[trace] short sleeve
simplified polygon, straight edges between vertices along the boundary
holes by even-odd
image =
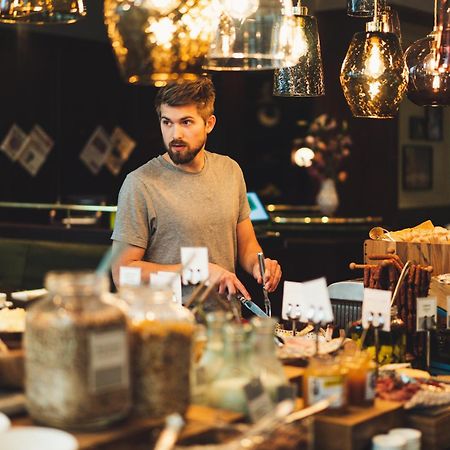
[[[246,186],[243,174],[241,169],[236,162],[237,170],[238,181],[239,191],[239,214],[238,223],[239,223],[246,219],[250,216],[250,212],[251,212],[247,196]]]
[[[116,217],[114,228],[111,239],[146,249],[148,247],[151,233],[151,225],[155,216],[153,207],[150,196],[143,182],[135,175],[129,174],[124,181],[119,193]]]

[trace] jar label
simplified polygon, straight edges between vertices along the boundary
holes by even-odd
[[[370,370],[367,372],[366,379],[365,396],[365,400],[373,400],[375,397],[376,377],[375,372],[374,370]]]
[[[129,384],[129,373],[128,344],[126,332],[122,329],[117,329],[101,332],[92,332],[89,336],[90,359],[89,370],[89,388],[92,393],[98,393],[106,391],[124,388],[128,388]]]
[[[308,380],[308,400],[310,405],[331,396],[335,397],[331,403],[329,408],[341,408],[344,404],[344,380],[342,376],[336,375],[337,376],[309,377]]]

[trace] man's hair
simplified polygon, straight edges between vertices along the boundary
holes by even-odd
[[[161,118],[161,105],[166,104],[173,107],[195,104],[199,113],[205,121],[214,113],[215,91],[213,83],[209,78],[203,76],[194,81],[185,81],[181,83],[171,83],[161,88],[157,94],[155,101],[155,107],[159,118]]]

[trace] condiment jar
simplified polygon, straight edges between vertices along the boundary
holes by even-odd
[[[305,405],[309,406],[323,399],[333,396],[335,397],[330,405],[329,411],[340,412],[346,409],[347,404],[346,387],[346,382],[344,372],[340,364],[339,360],[328,355],[318,355],[311,358],[309,364],[306,369],[303,378],[303,396]]]
[[[256,317],[251,320],[251,324],[253,328],[252,342],[251,363],[255,377],[260,379],[263,386],[274,402],[279,401],[279,389],[288,384],[282,365],[276,355],[275,336],[275,329],[276,321],[271,318],[264,318]]]
[[[158,290],[143,286],[139,287],[128,286],[120,290],[120,295],[128,304],[132,346],[132,352],[131,356],[134,406],[135,412],[141,416],[161,418],[173,413],[184,414],[189,406],[190,398],[190,372],[192,343],[194,331],[194,319],[190,311],[172,301],[172,292],[168,290]]]
[[[51,272],[46,275],[45,286],[49,292],[48,296],[31,307],[27,313],[25,337],[25,357],[26,379],[25,386],[27,409],[33,419],[44,424],[64,428],[87,429],[106,426],[126,416],[130,408],[129,351],[126,317],[120,309],[101,300],[109,288],[108,279],[91,272]]]

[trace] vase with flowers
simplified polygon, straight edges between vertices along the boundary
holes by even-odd
[[[344,167],[344,160],[349,157],[352,141],[348,131],[348,125],[346,121],[340,122],[326,114],[322,114],[313,120],[308,129],[307,134],[304,139],[304,145],[313,151],[314,155],[308,168],[309,174],[318,181],[319,189],[316,199],[319,208],[324,215],[333,215],[339,206],[339,199],[336,187],[336,183],[342,183],[346,181],[348,174]]]

